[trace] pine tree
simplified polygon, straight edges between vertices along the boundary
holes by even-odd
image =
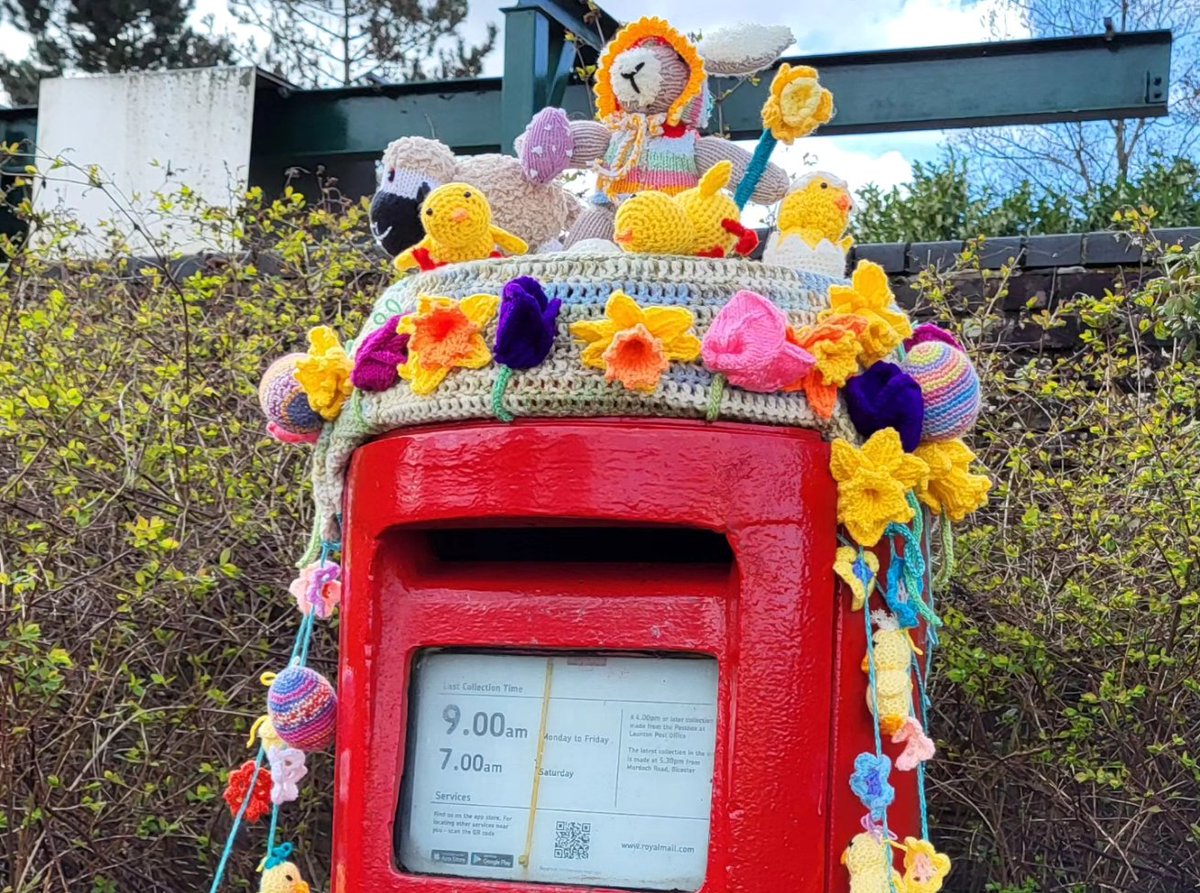
[[[469,46],[459,33],[468,13],[468,0],[231,0],[231,11],[243,23],[257,29],[268,42],[261,50],[259,63],[298,86],[325,86],[478,76],[484,59],[496,45],[496,27],[489,23],[484,41]]]
[[[4,0],[0,6],[0,21],[30,36],[34,43],[25,59],[16,60],[0,56],[0,81],[14,105],[36,102],[38,80],[68,72],[103,73],[200,67],[233,61],[234,48],[227,38],[198,30],[189,23],[195,0]]]

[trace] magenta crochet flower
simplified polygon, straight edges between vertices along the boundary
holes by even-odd
[[[297,601],[297,605],[302,614],[314,613],[318,619],[327,619],[340,602],[341,595],[340,566],[333,562],[322,563],[317,562],[303,568],[289,586],[289,591]]]
[[[395,385],[399,377],[398,367],[407,362],[410,333],[398,334],[397,327],[402,317],[398,314],[388,319],[384,324],[364,338],[355,355],[355,361],[351,376],[351,382],[355,388],[364,391],[384,391]]]
[[[937,341],[945,343],[964,353],[966,353],[960,342],[951,333],[932,323],[923,323],[915,327],[912,336],[903,343],[906,351],[921,343],[933,341]]]
[[[753,392],[768,393],[778,391],[801,380],[815,365],[815,359],[809,352],[788,340],[789,321],[785,313],[763,296],[744,290],[734,295],[715,317],[702,342],[702,357],[705,365],[711,372],[723,374],[729,383]]]

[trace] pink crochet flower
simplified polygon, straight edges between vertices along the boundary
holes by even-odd
[[[299,783],[307,774],[304,751],[289,747],[273,747],[267,749],[267,758],[270,766],[272,785],[270,797],[273,804],[278,805],[296,800],[299,795]]]
[[[717,314],[702,342],[702,356],[705,366],[710,370],[724,375],[729,383],[746,390],[763,393],[779,391],[803,378],[815,365],[815,358],[807,351],[788,340],[788,317],[767,298],[749,291],[739,291]]]
[[[304,567],[289,586],[289,591],[296,599],[299,610],[306,615],[313,611],[319,619],[327,619],[340,602],[341,593],[340,566],[332,561],[324,564],[314,563]]]
[[[904,751],[895,759],[895,768],[900,771],[910,771],[918,765],[931,759],[935,754],[935,746],[933,741],[926,735],[920,722],[914,717],[910,716],[905,722],[890,738],[893,743],[905,743]]]

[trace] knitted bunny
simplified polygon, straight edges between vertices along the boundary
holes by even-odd
[[[598,191],[592,209],[582,215],[568,235],[568,245],[583,238],[612,238],[614,203],[640,191],[652,190],[675,194],[696,186],[704,172],[724,159],[732,163],[731,187],[737,187],[752,155],[724,138],[700,135],[699,130],[706,124],[711,104],[704,63],[694,45],[663,20],[647,16],[624,27],[604,49],[596,74],[597,121],[570,121],[561,109],[547,108],[536,114],[515,146],[522,166],[530,180],[545,184],[569,168],[590,169],[598,173]],[[772,203],[785,195],[789,179],[780,167],[770,164],[752,196],[759,203]]]

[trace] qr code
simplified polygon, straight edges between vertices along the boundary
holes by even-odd
[[[585,860],[589,857],[591,823],[584,823],[565,821],[557,821],[555,827],[554,858],[569,860]]]

